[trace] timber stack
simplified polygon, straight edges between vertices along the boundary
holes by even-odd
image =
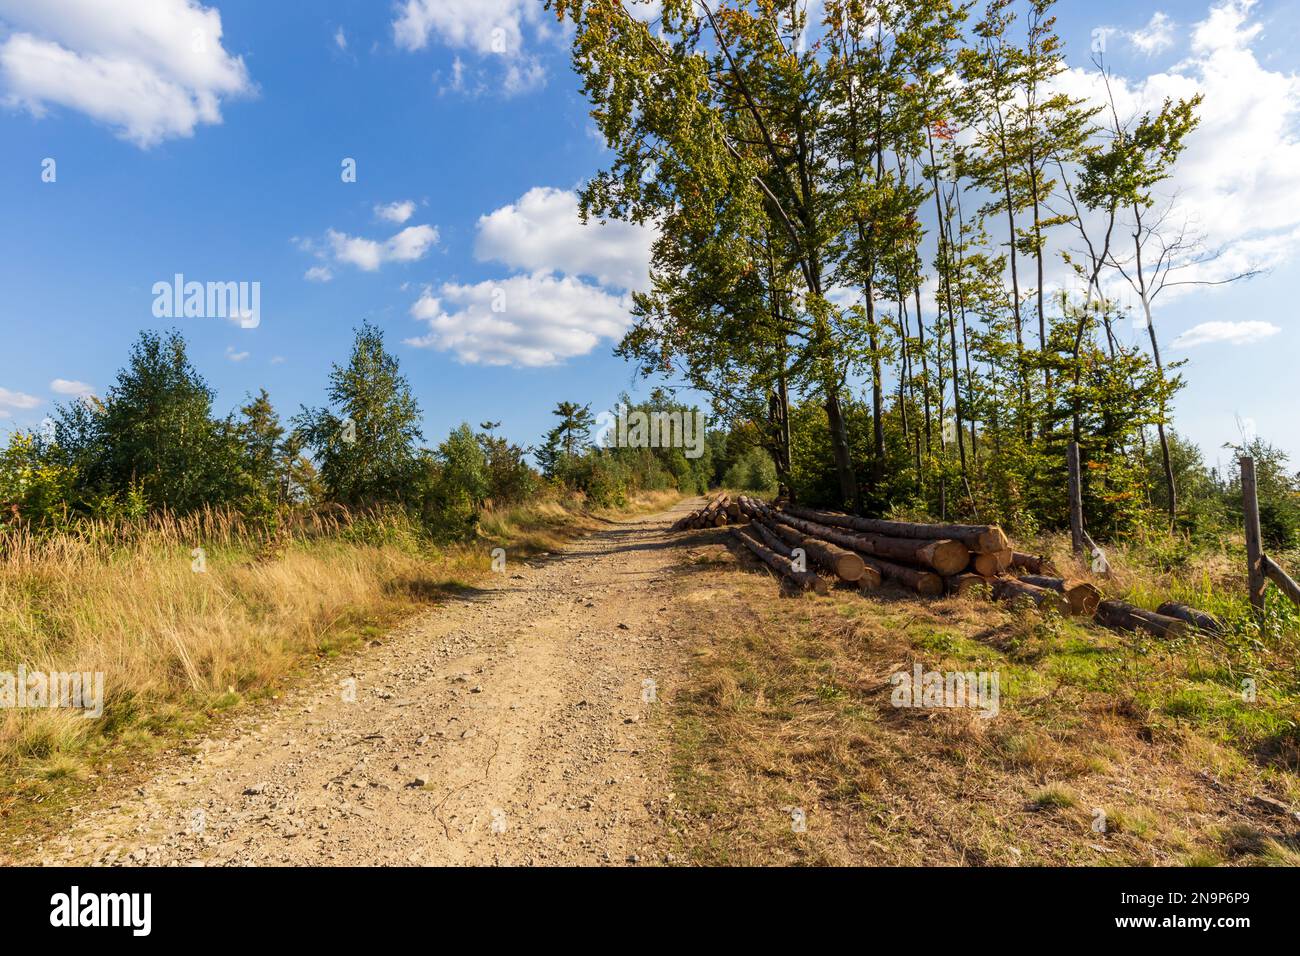
[[[1165,639],[1181,637],[1193,629],[1215,634],[1220,626],[1212,616],[1182,605],[1169,603],[1152,612],[1118,601],[1106,599],[1092,582],[1057,576],[1048,558],[1015,551],[999,526],[913,522],[867,518],[833,511],[806,508],[783,502],[772,504],[751,497],[720,494],[673,525],[670,531],[738,525],[732,530],[738,541],[776,572],[791,589],[826,594],[831,584],[871,591],[887,581],[922,596],[979,595],[1057,613],[1092,618],[1101,625],[1123,631],[1141,631]]]
[[[747,524],[748,520],[742,512],[738,502],[732,500],[728,494],[723,493],[712,497],[705,507],[687,514],[677,521],[669,530],[673,532],[684,530],[724,526],[728,524]]]

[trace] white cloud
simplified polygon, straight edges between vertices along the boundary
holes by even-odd
[[[513,55],[522,51],[524,23],[537,24],[542,5],[534,0],[407,0],[393,24],[394,40],[399,47],[413,51],[425,48],[433,35],[449,47],[471,49],[481,54]]]
[[[326,232],[332,254],[337,262],[351,264],[365,271],[376,271],[385,262],[407,262],[421,259],[438,240],[438,229],[428,225],[418,225],[405,228],[387,240],[381,241],[360,237],[356,237],[331,229]]]
[[[305,271],[304,277],[307,281],[326,283],[330,281],[334,278],[333,273],[327,266],[314,266]]]
[[[226,357],[231,361],[237,363],[246,360],[250,354],[248,351],[236,351],[233,346],[228,346],[225,353]]]
[[[346,51],[348,45],[346,36],[343,26],[338,26],[334,35],[334,41],[338,49],[341,50]]]
[[[525,50],[525,34],[528,30],[538,39],[551,34],[543,17],[542,4],[536,0],[406,0],[392,24],[395,44],[400,48],[410,51],[423,50],[433,38],[449,48],[470,50],[482,57],[496,57],[505,61],[505,74],[498,86],[507,96],[538,88],[546,82],[546,71],[540,60]],[[465,65],[457,58],[451,84],[443,89],[465,90]]]
[[[536,58],[527,58],[508,65],[501,87],[508,97],[540,88],[545,85],[546,75],[545,69]]]
[[[374,207],[376,217],[399,225],[405,223],[414,213],[417,204],[410,200],[402,200],[386,204],[379,204]]]
[[[463,92],[465,89],[465,65],[462,59],[457,55],[453,60],[451,81],[443,88],[443,92],[450,90],[454,92]]]
[[[1156,11],[1146,26],[1127,34],[1129,41],[1141,52],[1149,56],[1153,56],[1172,47],[1174,43],[1173,22],[1169,16],[1162,12]]]
[[[1225,253],[1195,274],[1196,279],[1219,280],[1251,266],[1267,267],[1284,263],[1300,249],[1300,155],[1300,75],[1264,67],[1251,45],[1261,36],[1261,26],[1250,19],[1256,0],[1219,0],[1191,30],[1189,55],[1170,69],[1141,78],[1113,77],[1112,86],[1121,118],[1159,109],[1165,98],[1187,98],[1203,93],[1199,128],[1192,133],[1172,179],[1159,188],[1164,197],[1176,197],[1177,212],[1170,222],[1180,224],[1185,217],[1190,231],[1204,235],[1206,247]],[[1104,103],[1105,91],[1096,71],[1075,68],[1059,77],[1062,89]],[[1167,292],[1166,301],[1196,288],[1189,286]]]
[[[411,315],[427,323],[430,331],[424,337],[408,339],[406,344],[454,352],[461,361],[473,364],[537,367],[553,365],[572,357],[587,354],[603,340],[618,339],[627,328],[628,301],[577,279],[539,273],[470,285],[445,283],[436,291],[427,288],[411,309]]]
[[[1224,343],[1235,345],[1243,345],[1252,344],[1280,333],[1280,327],[1264,321],[1246,320],[1248,321],[1212,321],[1201,323],[1184,332],[1175,339],[1173,344],[1174,348],[1189,348],[1205,344]]]
[[[495,260],[516,269],[531,272],[542,270],[595,278],[600,284],[620,289],[644,290],[648,285],[648,265],[655,234],[652,228],[619,221],[582,223],[579,217],[577,196],[574,192],[536,186],[514,202],[479,218],[475,252],[480,261]]]
[[[242,59],[225,51],[220,13],[193,0],[136,0],[122,5],[98,0],[0,0],[0,22],[11,31],[0,46],[0,78],[8,105],[23,107],[39,117],[52,105],[67,107],[114,127],[119,136],[145,149],[168,138],[192,136],[197,125],[221,123],[221,99],[252,94],[254,89]]]
[[[81,381],[56,378],[49,383],[50,389],[57,394],[81,397],[94,394],[94,386]]]
[[[470,285],[448,283],[435,290],[427,287],[411,309],[411,314],[429,325],[428,335],[408,340],[408,344],[451,351],[463,362],[489,365],[546,366],[589,353],[603,341],[618,339],[628,328],[630,301],[627,291],[647,288],[653,228],[616,221],[583,225],[579,217],[577,196],[571,191],[540,187],[529,190],[518,200],[478,219],[475,255],[481,261],[497,261],[520,273],[509,278]]]
[[[34,408],[42,404],[42,400],[32,395],[0,387],[0,406],[22,409],[29,409]]]

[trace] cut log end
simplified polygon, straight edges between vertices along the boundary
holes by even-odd
[[[939,540],[925,547],[925,562],[939,574],[946,577],[958,574],[966,570],[971,562],[971,552],[963,543],[953,540]]]
[[[862,575],[857,579],[856,584],[861,591],[873,591],[879,589],[884,581],[879,571],[874,568],[864,567]]]
[[[990,595],[996,579],[973,573],[966,573],[948,577],[945,583],[949,593],[956,596],[964,596],[976,594]]]
[[[1009,550],[1010,546],[1008,538],[1001,528],[995,525],[979,533],[975,540],[976,549],[979,553],[988,554]]]
[[[1007,571],[1011,565],[1012,556],[1013,552],[1009,549],[1002,549],[996,551],[974,555],[973,570],[978,574],[988,577],[995,577]]]

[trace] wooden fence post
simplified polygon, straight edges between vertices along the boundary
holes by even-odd
[[[1083,515],[1080,451],[1078,443],[1072,441],[1068,446],[1067,457],[1070,509],[1070,522],[1073,553],[1082,554],[1085,548]]]
[[[1248,586],[1250,603],[1257,615],[1264,611],[1264,590],[1266,583],[1263,566],[1262,541],[1257,495],[1256,478],[1253,457],[1244,456],[1239,459],[1245,523],[1245,535],[1248,564]]]

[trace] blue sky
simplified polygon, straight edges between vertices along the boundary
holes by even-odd
[[[383,328],[424,409],[426,441],[435,442],[460,421],[500,420],[510,438],[532,444],[547,427],[556,401],[576,400],[607,408],[622,390],[647,391],[611,352],[625,315],[625,292],[642,280],[648,234],[620,224],[582,229],[573,215],[572,193],[607,157],[594,137],[561,34],[536,0],[419,0],[397,3],[141,0],[113,13],[104,2],[0,0],[0,323],[0,429],[38,426],[53,405],[87,386],[103,392],[142,328],[181,328],[223,414],[264,385],[283,414],[321,401],[329,365],[346,357],[353,327],[367,318]],[[1300,433],[1291,386],[1299,348],[1290,306],[1300,275],[1300,155],[1295,126],[1300,105],[1300,14],[1292,3],[1180,1],[1152,5],[1065,2],[1058,14],[1081,87],[1094,30],[1105,26],[1108,56],[1134,105],[1190,85],[1215,96],[1184,188],[1210,238],[1272,268],[1268,276],[1223,291],[1186,293],[1156,315],[1170,356],[1190,359],[1176,421],[1215,458],[1242,418],[1300,459]],[[155,319],[152,287],[179,272],[196,281],[259,281],[260,323],[249,329],[219,318]],[[356,160],[356,182],[342,182],[341,163]],[[55,160],[56,181],[42,182],[42,161]],[[1174,338],[1199,327],[1190,347],[1175,347]],[[506,312],[492,312],[493,295],[504,297]]]

